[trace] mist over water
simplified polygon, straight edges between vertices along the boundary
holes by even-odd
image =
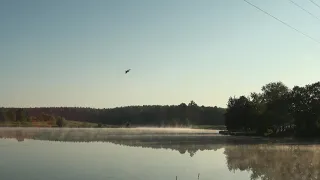
[[[145,180],[150,179],[154,180],[173,179],[177,176],[182,180],[196,180],[199,172],[201,180],[217,179],[222,180],[230,180],[273,179],[277,180],[306,179],[320,179],[320,148],[319,143],[301,143],[294,140],[282,141],[274,139],[224,136],[217,134],[216,130],[203,130],[183,128],[170,128],[138,127],[136,128],[76,129],[60,128],[0,128],[0,169],[1,179],[12,180],[38,179],[57,180],[64,179],[77,180],[94,179]]]
[[[79,128],[62,128],[64,129],[58,128],[0,128],[0,134],[5,132],[11,133],[15,132],[22,131],[26,133],[43,132],[49,132],[51,133],[58,132],[62,134],[70,133],[81,134],[85,133],[96,134],[100,134],[106,136],[160,136],[158,135],[165,136],[197,136],[201,135],[210,136],[220,136],[219,130],[192,129],[190,128],[166,128],[146,127],[137,127],[133,128]]]

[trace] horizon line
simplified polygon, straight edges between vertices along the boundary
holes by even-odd
[[[89,109],[102,109],[100,110],[107,109],[125,108],[130,107],[139,107],[156,106],[168,107],[173,106],[178,106],[183,103],[179,103],[181,104],[173,105],[157,105],[153,104],[149,105],[134,105],[118,106],[107,108],[97,108],[93,107],[77,106],[44,106],[26,107],[12,107],[6,106],[8,107],[2,106],[0,108],[1,109],[28,109],[45,108],[72,108]],[[203,105],[199,106],[198,104],[198,107],[203,107],[220,108],[225,109],[225,108],[217,106],[207,106]],[[188,104],[184,103],[185,104],[188,106]]]

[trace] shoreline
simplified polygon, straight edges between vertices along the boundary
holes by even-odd
[[[264,138],[280,140],[291,140],[306,141],[310,140],[315,141],[320,141],[320,138],[317,136],[312,137],[304,136],[298,136],[292,133],[293,134],[274,134],[264,135],[260,135],[256,133],[238,132],[221,131],[217,132],[221,135],[236,137],[241,137],[258,138]]]

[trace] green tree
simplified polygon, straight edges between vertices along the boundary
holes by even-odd
[[[276,100],[281,99],[288,94],[289,90],[289,88],[281,82],[271,82],[273,83],[269,83],[263,86],[261,90],[262,90],[262,94],[263,100],[267,103],[272,102]]]
[[[14,109],[8,109],[5,113],[5,117],[6,121],[8,121],[15,122],[16,120],[16,114]]]
[[[16,120],[21,122],[25,122],[30,121],[30,119],[28,115],[27,111],[21,108],[20,107],[17,111],[16,109]]]
[[[62,127],[66,126],[66,122],[65,118],[64,118],[60,116],[59,115],[56,119],[56,124],[58,127]]]
[[[228,130],[233,131],[244,130],[246,131],[254,129],[255,119],[256,121],[256,115],[254,106],[247,97],[243,96],[238,97],[240,98],[234,98],[230,97],[227,105],[227,109],[225,115],[225,123]]]
[[[290,106],[289,99],[290,99],[289,88],[286,86],[281,82],[273,82],[275,83],[270,83],[262,87],[262,101],[264,108],[261,119],[261,123],[264,127],[261,128],[265,131],[267,131],[267,129],[271,129],[274,132],[281,132],[285,131],[285,127],[290,124],[293,123],[292,118],[289,113]]]
[[[179,113],[180,117],[179,117],[181,121],[181,122],[185,122],[186,125],[190,125],[191,122],[188,120],[187,115],[187,105],[185,103],[181,103],[178,107],[179,109]]]
[[[7,115],[7,110],[3,109],[1,111],[3,118],[2,117],[3,121],[9,121],[9,117]]]
[[[316,136],[320,135],[320,82],[318,82],[313,84],[302,87],[295,86],[293,89],[291,99],[291,104],[290,109],[293,116],[296,129],[297,135],[302,136]]]
[[[55,121],[56,120],[54,116],[43,112],[43,114],[42,112],[39,118],[39,120],[44,121],[48,121],[46,122],[51,121]]]
[[[199,108],[197,104],[192,100],[191,100],[187,107],[187,117],[191,122],[193,124],[201,124],[199,123],[200,119],[199,112]]]

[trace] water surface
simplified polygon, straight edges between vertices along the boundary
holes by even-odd
[[[211,130],[169,129],[148,129],[144,128],[122,129],[66,129],[22,128],[0,128],[0,178],[8,180],[86,180],[90,179],[95,180],[168,180],[177,178],[183,180],[197,180],[200,172],[199,179],[204,180],[214,179],[227,180],[273,179],[277,180],[308,179],[318,179],[320,175],[320,146],[316,143],[301,143],[291,140],[284,141],[256,138],[222,136]]]

